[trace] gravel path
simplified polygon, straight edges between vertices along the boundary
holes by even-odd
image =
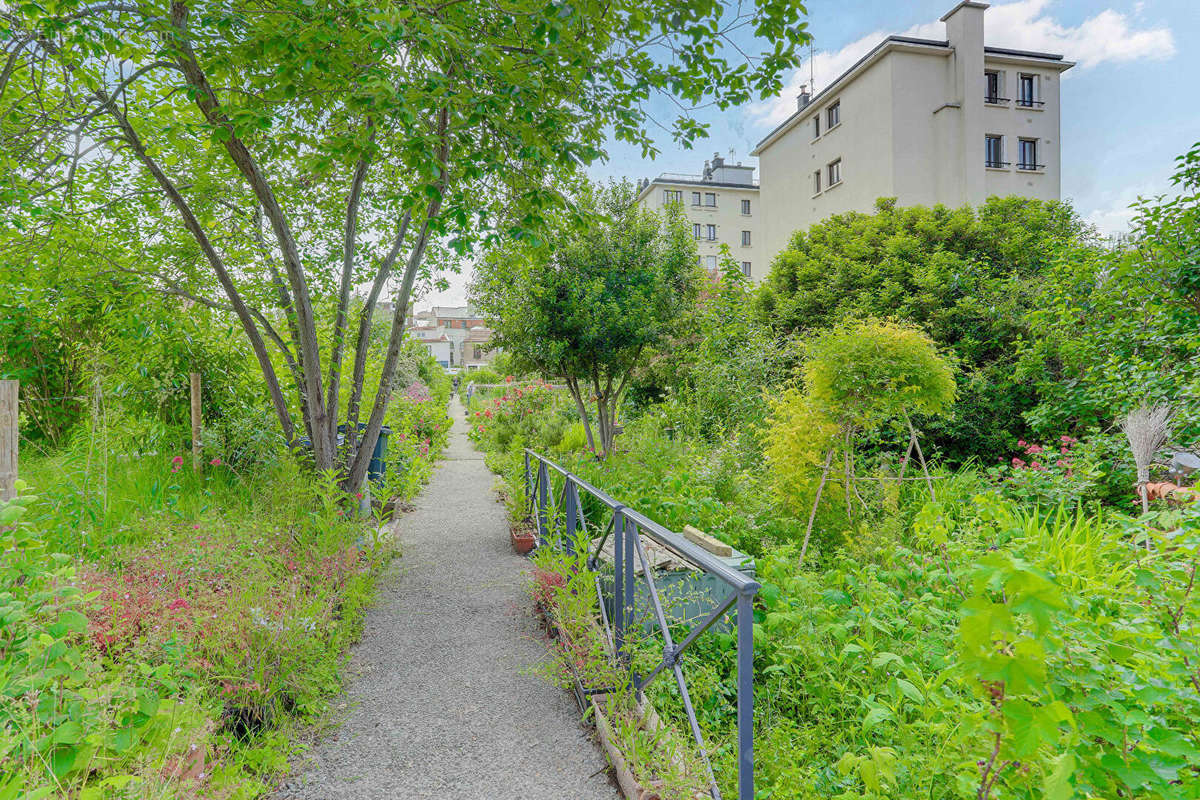
[[[390,576],[382,582],[377,605],[368,613],[362,642],[352,652],[343,723],[311,751],[302,767],[276,794],[277,800],[314,800],[390,798],[452,800],[514,798],[537,800],[615,800],[617,793],[609,781],[605,758],[583,726],[571,694],[548,683],[535,669],[548,655],[524,592],[528,562],[511,551],[504,508],[494,500],[493,477],[465,436],[464,410],[456,397],[450,409],[455,421],[443,463],[416,502],[416,510],[397,521],[396,530],[403,551]]]

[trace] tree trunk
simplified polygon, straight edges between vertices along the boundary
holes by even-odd
[[[565,378],[568,388],[576,404],[577,411],[584,426],[589,450],[595,455],[595,443],[588,413],[579,388],[578,380],[573,378]]]

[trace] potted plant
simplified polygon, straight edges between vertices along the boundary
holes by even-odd
[[[536,533],[530,526],[530,522],[527,518],[519,525],[514,525],[510,530],[510,538],[514,551],[521,555],[526,555],[536,547],[537,543],[537,538]]]

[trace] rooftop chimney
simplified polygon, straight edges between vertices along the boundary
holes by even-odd
[[[808,84],[802,84],[800,93],[797,97],[797,110],[800,111],[807,107],[811,101],[811,95],[808,89]]]
[[[712,168],[715,169],[722,167],[724,164],[724,160],[719,153],[714,153],[712,161]]]

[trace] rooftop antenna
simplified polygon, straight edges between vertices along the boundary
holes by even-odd
[[[810,38],[809,45],[810,55],[809,59],[810,67],[810,84],[814,97],[816,94],[815,73],[813,43],[811,36]]]

